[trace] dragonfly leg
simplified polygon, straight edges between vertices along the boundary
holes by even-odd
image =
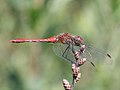
[[[73,64],[74,62],[67,57],[68,53],[70,49],[70,45],[69,44],[63,53],[62,56],[63,57],[69,61]]]
[[[69,47],[68,45],[67,47],[63,53],[62,55],[63,57],[67,57],[67,55],[65,56],[66,51],[68,55]]]

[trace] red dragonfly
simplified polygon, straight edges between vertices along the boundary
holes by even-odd
[[[98,61],[97,62],[105,61],[107,58],[107,62],[109,60],[110,62],[111,58],[110,60],[111,57],[110,54],[106,53],[106,51],[101,50],[89,45],[85,45],[84,42],[83,38],[80,36],[75,36],[71,34],[67,33],[62,33],[56,36],[51,36],[53,37],[42,39],[44,38],[32,39],[23,38],[19,38],[12,40],[10,40],[10,42],[15,43],[33,42],[42,42],[53,43],[53,49],[56,54],[66,60],[71,63],[75,63],[76,65],[77,61],[76,63],[77,59],[79,62],[78,61],[79,65],[79,66],[84,64],[84,63],[86,60],[92,64],[94,66],[95,66],[93,62],[96,61],[94,62]],[[78,59],[80,59],[83,61],[78,60]]]

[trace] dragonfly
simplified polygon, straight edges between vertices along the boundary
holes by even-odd
[[[77,64],[79,66],[83,65],[87,60],[89,62],[95,67],[94,61],[100,62],[104,62],[106,60],[111,62],[111,55],[109,54],[105,51],[94,47],[95,46],[85,44],[84,41],[84,40],[81,36],[73,35],[69,33],[65,32],[67,33],[60,33],[59,35],[48,37],[50,38],[37,38],[33,39],[25,38],[19,38],[11,40],[9,41],[12,43],[19,43],[32,42],[36,42],[36,43],[40,42],[53,43],[53,50],[57,56],[62,57],[64,61],[65,60],[73,64]]]

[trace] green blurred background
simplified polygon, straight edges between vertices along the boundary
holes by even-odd
[[[71,65],[65,62],[60,58],[56,56],[52,49],[52,44],[40,43],[33,43],[15,44],[9,43],[9,39],[22,38],[44,38],[59,34],[60,33],[67,32],[71,33],[75,35],[79,35],[83,37],[87,43],[93,44],[95,46],[109,51],[112,57],[113,63],[109,67],[101,68],[99,71],[95,72],[84,66],[81,70],[82,76],[79,82],[75,86],[74,90],[120,90],[120,31],[120,0],[0,0],[0,90],[64,90],[62,83],[62,79],[65,78],[71,81],[72,76],[71,75]]]

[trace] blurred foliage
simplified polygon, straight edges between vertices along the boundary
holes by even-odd
[[[20,37],[25,38],[44,38],[52,36],[64,32],[68,32],[76,35],[80,35],[84,38],[86,42],[94,45],[95,46],[109,51],[112,56],[113,64],[108,67],[101,67],[99,71],[95,72],[87,68],[83,67],[81,72],[82,74],[81,80],[77,84],[74,90],[120,90],[120,69],[119,71],[120,65],[120,44],[119,40],[120,36],[120,0],[0,0],[0,59],[0,90],[64,90],[62,84],[62,78],[66,78],[70,80],[71,76],[71,66],[53,53],[51,44],[39,43],[35,43],[13,44],[9,43],[9,40]]]

